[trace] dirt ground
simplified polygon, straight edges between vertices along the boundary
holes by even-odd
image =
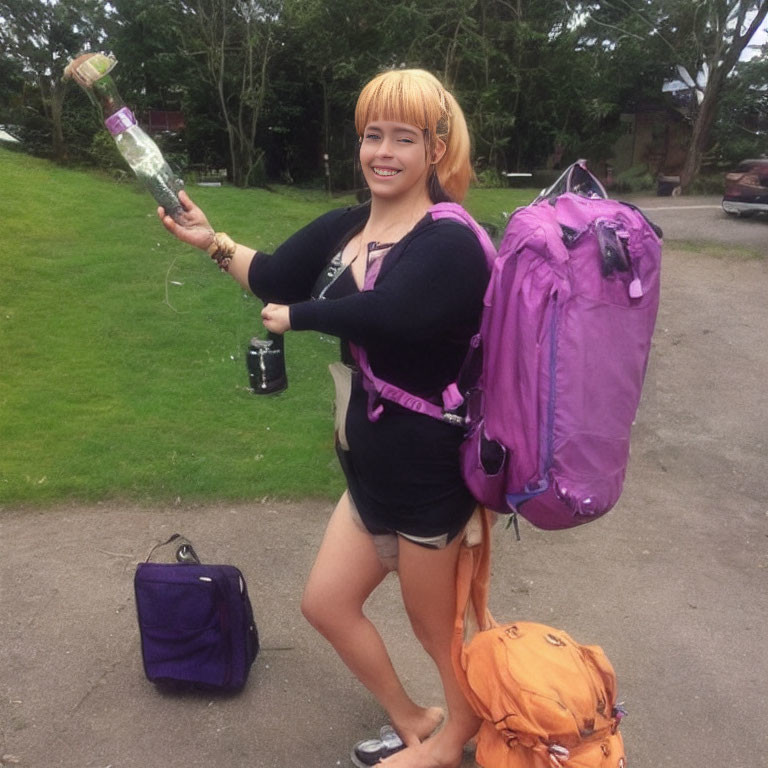
[[[627,199],[643,210],[664,232],[666,239],[694,243],[708,242],[746,249],[768,256],[768,212],[749,218],[730,216],[722,210],[722,196],[655,197],[631,194]]]
[[[332,505],[325,502],[266,503],[145,509],[113,504],[38,510],[0,509],[0,764],[40,768],[281,768],[348,766],[351,744],[374,733],[384,720],[376,705],[299,614],[300,590]],[[765,764],[768,753],[768,663],[765,650],[768,639],[768,350],[768,261],[708,257],[668,247],[665,252],[662,305],[624,493],[618,507],[602,520],[575,531],[544,533],[523,524],[521,543],[501,525],[495,527],[492,608],[498,620],[534,619],[564,628],[580,641],[602,645],[615,665],[628,716],[621,726],[632,768],[754,767]],[[143,678],[132,588],[133,570],[152,544],[178,529],[193,540],[205,561],[235,563],[246,575],[263,644],[246,689],[238,696],[162,694]],[[409,630],[397,597],[397,580],[390,579],[370,603],[370,615],[380,623],[407,686],[425,703],[438,699],[439,683]]]

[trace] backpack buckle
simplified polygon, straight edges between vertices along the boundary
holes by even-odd
[[[453,382],[444,389],[442,393],[442,398],[443,406],[446,411],[453,411],[463,404],[464,398],[459,390],[456,382]]]
[[[560,768],[570,759],[570,751],[566,748],[557,744],[552,744],[548,746],[548,751],[551,765],[555,768]]]
[[[464,417],[451,413],[442,413],[442,420],[447,423],[456,426],[464,427],[468,421]]]

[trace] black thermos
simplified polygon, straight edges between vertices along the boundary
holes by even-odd
[[[257,394],[271,394],[281,392],[287,388],[287,379],[284,355],[284,339],[283,335],[268,332],[265,340],[254,337],[250,341],[246,359],[249,376],[251,391]]]

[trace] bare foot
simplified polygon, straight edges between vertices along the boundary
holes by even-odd
[[[463,758],[463,750],[447,743],[438,735],[434,737],[396,753],[390,757],[380,761],[379,765],[386,766],[386,768],[459,768]]]
[[[405,720],[399,721],[393,720],[392,725],[404,743],[408,746],[414,746],[430,737],[442,723],[445,717],[445,711],[440,707],[429,707],[427,708],[418,708],[417,712]]]

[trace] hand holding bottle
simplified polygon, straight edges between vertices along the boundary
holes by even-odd
[[[166,229],[179,240],[200,249],[205,250],[210,246],[213,240],[214,231],[205,214],[189,197],[184,190],[179,192],[178,198],[183,210],[173,219],[162,206],[157,209],[158,216]]]

